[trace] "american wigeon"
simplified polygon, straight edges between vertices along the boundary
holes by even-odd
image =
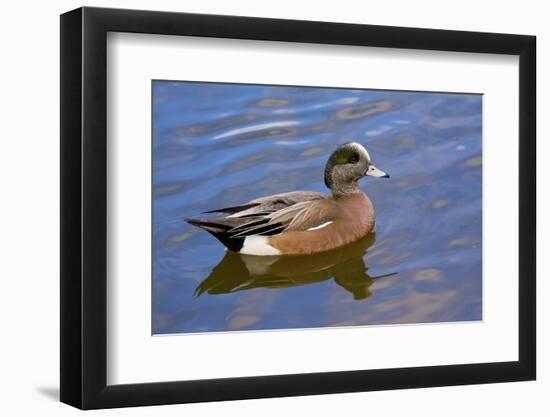
[[[257,198],[242,205],[212,210],[204,213],[223,213],[224,217],[203,219],[185,219],[188,223],[208,231],[230,250],[244,254],[265,256],[310,254],[331,250],[356,241],[367,235],[373,229],[375,222],[374,208],[369,198],[358,186],[358,180],[367,175],[375,177],[388,178],[389,176],[374,166],[366,149],[358,142],[349,142],[338,147],[329,158],[325,166],[324,179],[326,185],[332,192],[331,196],[318,192],[296,191]]]

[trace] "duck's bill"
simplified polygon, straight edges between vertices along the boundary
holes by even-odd
[[[389,178],[390,176],[388,174],[377,168],[374,165],[370,165],[370,166],[365,175],[380,178]]]

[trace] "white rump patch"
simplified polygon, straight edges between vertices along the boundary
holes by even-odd
[[[307,229],[307,231],[311,231],[320,229],[325,227],[333,223],[333,221],[329,221],[320,225]]]
[[[263,256],[273,256],[281,254],[277,249],[272,246],[268,244],[268,238],[265,236],[252,235],[254,236],[247,236],[244,241],[243,246],[239,252],[243,254]]]

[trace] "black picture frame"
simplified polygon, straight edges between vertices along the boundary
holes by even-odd
[[[89,409],[289,396],[533,380],[536,376],[536,149],[535,141],[536,76],[536,38],[532,36],[289,20],[84,7],[61,15],[61,359],[61,401],[82,409]],[[345,45],[517,55],[519,60],[519,239],[519,361],[504,362],[265,376],[118,385],[107,385],[107,314],[106,310],[107,288],[106,250],[107,242],[107,182],[106,41],[108,32],[122,32]]]

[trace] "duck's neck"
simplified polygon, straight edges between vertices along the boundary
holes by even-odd
[[[350,195],[355,194],[362,193],[362,190],[359,188],[357,180],[352,182],[338,183],[333,183],[331,187],[331,191],[334,197]]]
[[[359,178],[352,179],[349,175],[344,172],[336,170],[327,163],[325,170],[325,184],[331,191],[334,196],[341,196],[356,194],[362,192],[358,185]]]

